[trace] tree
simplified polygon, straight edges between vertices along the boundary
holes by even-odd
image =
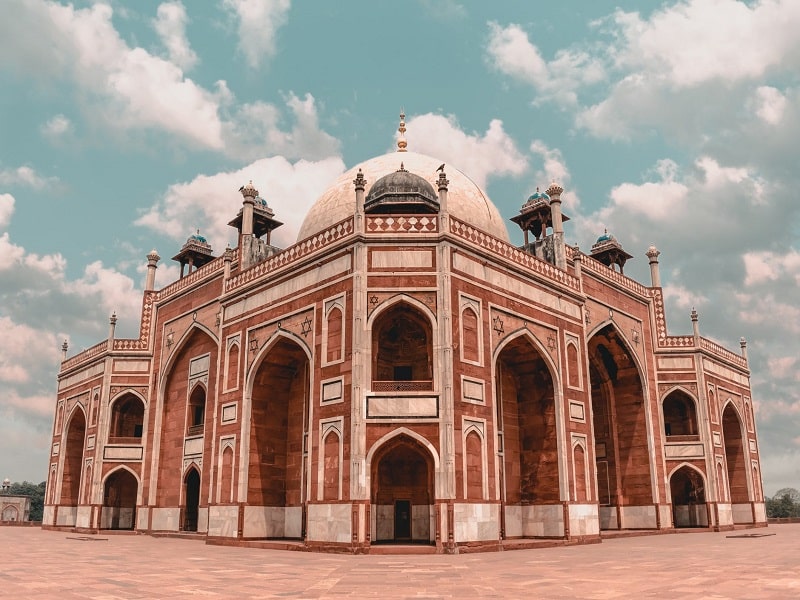
[[[35,484],[27,481],[20,482],[16,482],[11,485],[7,493],[10,495],[22,495],[31,497],[31,501],[29,521],[42,521],[44,500],[46,484],[44,481],[39,484]]]
[[[793,488],[783,488],[776,493],[772,498],[766,500],[767,517],[771,518],[783,518],[800,517],[800,492]]]

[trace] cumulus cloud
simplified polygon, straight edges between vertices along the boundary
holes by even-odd
[[[781,91],[771,86],[759,86],[755,91],[753,96],[752,103],[755,107],[755,113],[765,122],[771,125],[776,125],[781,122],[787,105],[787,98]]]
[[[7,229],[14,211],[15,199],[11,194],[4,193],[0,195],[0,229]]]
[[[530,146],[530,151],[534,156],[538,156],[542,162],[541,168],[536,170],[533,179],[543,190],[547,188],[551,182],[556,182],[565,190],[561,197],[563,207],[569,210],[576,210],[581,204],[576,190],[571,188],[571,175],[561,151],[556,148],[551,148],[541,140],[534,140]]]
[[[196,54],[192,49],[186,36],[186,27],[187,15],[184,5],[179,1],[161,3],[157,10],[157,18],[153,21],[153,25],[168,53],[169,60],[185,71],[192,69],[197,62],[198,58]]]
[[[210,149],[222,149],[221,124],[214,95],[186,77],[179,66],[137,47],[132,48],[122,38],[112,24],[113,9],[107,4],[95,4],[85,9],[39,0],[27,2],[13,0],[4,9],[5,17],[0,24],[0,36],[11,50],[0,55],[0,65],[5,62],[11,68],[25,70],[25,74],[46,78],[68,78],[74,81],[85,101],[91,103],[96,118],[103,118],[109,126],[126,129],[136,127],[167,131]]]
[[[584,50],[573,48],[559,50],[551,61],[546,61],[537,46],[532,43],[521,26],[514,24],[503,27],[495,22],[489,22],[488,61],[497,70],[534,87],[543,98],[555,100],[567,104],[575,104],[577,100],[576,90],[580,87],[597,83],[605,78],[605,69],[601,60],[592,56]]]
[[[185,239],[191,232],[188,227],[197,226],[219,254],[228,242],[235,247],[235,230],[226,225],[241,207],[242,197],[237,191],[241,186],[251,180],[284,225],[275,231],[272,239],[274,245],[285,247],[294,242],[303,218],[312,204],[333,180],[344,171],[344,164],[340,157],[331,157],[316,161],[300,160],[293,163],[282,156],[257,160],[237,170],[209,175],[200,175],[188,182],[173,184],[167,189],[162,198],[147,210],[135,223],[165,234],[177,240]]]
[[[53,140],[61,138],[72,131],[73,127],[72,123],[69,118],[62,114],[57,114],[43,124],[40,128],[42,135]]]
[[[411,118],[407,123],[407,137],[409,150],[438,157],[452,164],[460,170],[469,175],[480,187],[484,188],[489,177],[500,177],[504,175],[519,176],[526,170],[528,165],[525,157],[518,149],[515,142],[505,131],[501,120],[493,119],[485,133],[468,133],[462,130],[454,115],[445,116],[428,113]]]
[[[54,177],[45,177],[39,174],[34,168],[27,166],[22,166],[15,168],[0,169],[0,185],[7,186],[26,186],[38,190],[57,183],[58,179]]]
[[[47,80],[62,79],[74,83],[76,96],[95,121],[115,130],[169,134],[171,143],[183,143],[194,149],[214,150],[240,160],[251,160],[264,155],[282,154],[290,158],[304,157],[314,159],[335,154],[339,147],[338,141],[320,128],[317,102],[310,94],[300,97],[291,92],[286,95],[286,107],[261,101],[239,104],[225,81],[220,80],[207,89],[186,76],[185,72],[196,64],[197,58],[186,37],[186,10],[180,1],[161,3],[153,24],[167,52],[166,58],[127,43],[114,27],[112,7],[103,3],[82,8],[41,0],[12,0],[0,25],[0,39],[4,39],[9,52],[0,53],[0,66],[23,71],[26,76]],[[239,18],[244,51],[254,66],[274,51],[273,34],[285,20],[289,7],[289,1],[227,0],[223,5]],[[63,115],[56,115],[41,127],[42,134],[54,140],[72,131],[74,125]],[[281,127],[288,111],[292,125],[289,129]],[[4,172],[0,177],[0,183],[12,176]],[[47,39],[47,45],[33,41]]]
[[[617,11],[612,18],[614,31],[619,40],[615,55],[616,65],[627,70],[655,72],[676,87],[688,87],[712,80],[729,82],[760,77],[770,69],[779,66],[787,60],[800,58],[800,41],[796,34],[800,21],[800,6],[793,0],[767,0],[748,4],[734,0],[687,0],[664,6],[644,20],[638,12]],[[747,52],[741,51],[746,40],[760,40],[755,44],[747,44]]]
[[[286,100],[287,107],[293,118],[293,124],[290,131],[281,130],[280,123],[283,119],[281,109],[273,104],[258,101],[240,106],[225,124],[224,134],[229,154],[243,160],[251,160],[268,155],[281,155],[288,158],[297,158],[302,157],[309,160],[315,160],[335,155],[339,150],[339,141],[320,128],[318,111],[315,99],[310,93],[301,98],[293,94],[289,94]]]
[[[784,278],[800,286],[800,253],[792,249],[784,253],[768,251],[753,251],[745,252],[742,257],[745,269],[745,285],[750,287],[765,283],[774,282]]]
[[[252,68],[258,68],[263,60],[270,58],[276,53],[275,40],[278,30],[287,22],[290,5],[290,0],[223,0],[223,5],[234,17],[238,22],[239,49],[244,54],[247,64]]]

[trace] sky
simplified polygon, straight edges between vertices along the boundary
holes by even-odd
[[[169,259],[198,228],[218,255],[236,240],[227,223],[241,207],[240,186],[251,179],[285,225],[273,234],[276,246],[292,245],[307,208],[342,171],[394,148],[400,107],[406,111],[408,149],[435,156],[467,173],[486,190],[504,217],[512,217],[532,192],[555,179],[564,187],[565,238],[586,252],[606,227],[635,258],[626,264],[626,274],[648,285],[647,246],[658,246],[670,334],[690,334],[692,307],[699,313],[700,333],[738,352],[740,336],[747,339],[765,493],[800,485],[800,203],[796,202],[800,181],[800,3],[795,0],[726,0],[546,2],[462,2],[447,0],[312,2],[265,0],[59,2],[43,0],[3,0],[0,41],[0,477],[38,482],[45,479],[62,341],[68,340],[71,355],[107,337],[109,315],[118,314],[117,337],[137,337],[147,252],[155,247],[162,257],[155,284],[160,288],[178,277],[178,265]],[[508,223],[513,242],[521,243],[521,233]]]

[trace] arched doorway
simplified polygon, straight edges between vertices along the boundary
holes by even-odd
[[[143,431],[144,413],[144,402],[134,394],[127,394],[114,401],[111,408],[108,443],[141,443]]]
[[[542,355],[527,336],[519,336],[504,346],[497,358],[496,373],[498,421],[501,425],[503,461],[501,465],[501,487],[503,495],[502,528],[504,537],[560,537],[564,532],[562,511],[554,506],[559,504],[559,463],[556,420],[555,391],[553,377]],[[552,505],[553,509],[544,509],[543,505]]]
[[[752,512],[749,504],[748,471],[747,459],[742,431],[742,423],[733,404],[729,402],[724,409],[722,416],[722,424],[729,495],[734,523],[744,523],[752,521]]]
[[[433,389],[433,348],[431,323],[427,318],[412,306],[404,302],[399,302],[377,317],[372,327],[372,392],[403,391],[425,391]]]
[[[375,454],[371,462],[371,492],[372,538],[375,542],[430,543],[433,537],[433,529],[431,522],[434,500],[434,467],[431,455],[420,443],[407,435],[401,434],[386,442]]]
[[[77,507],[80,501],[81,479],[83,468],[83,458],[85,442],[86,424],[86,418],[82,409],[78,407],[74,411],[67,428],[67,433],[65,437],[64,460],[60,504],[64,506]]]
[[[198,520],[200,493],[200,474],[196,468],[191,467],[186,474],[184,478],[184,501],[182,530],[196,532],[198,528]]]
[[[210,427],[205,428],[205,421],[212,422],[213,410],[205,410],[205,398],[214,398],[218,349],[216,340],[204,329],[195,325],[183,338],[164,370],[160,428],[155,432],[159,437],[159,450],[157,467],[156,508],[172,508],[171,514],[185,506],[185,481],[179,474],[185,474],[184,461],[195,460],[199,476],[207,481],[206,477],[211,477],[211,436],[203,436],[204,431],[210,431]],[[202,420],[198,426],[193,425],[196,414],[191,403],[202,395],[203,405]],[[184,528],[185,521],[182,516],[177,524],[171,519],[167,525],[171,528]],[[206,515],[204,511],[199,516],[204,519]],[[204,505],[207,498],[200,497]],[[200,528],[205,529],[204,521]]]
[[[708,527],[708,518],[705,494],[705,484],[702,474],[688,465],[684,465],[675,471],[670,478],[670,486],[673,516],[673,525],[678,528],[703,527]]]
[[[18,521],[18,510],[16,506],[9,505],[5,507],[0,515],[0,520],[7,522],[14,522]]]
[[[699,440],[695,403],[689,395],[680,390],[674,390],[663,400],[662,407],[665,434],[668,441],[678,441]]]
[[[651,468],[644,392],[641,375],[633,355],[613,325],[609,324],[594,334],[588,343],[593,416],[600,524],[601,529],[644,528],[655,528],[657,524],[652,489]],[[653,507],[651,511],[626,511],[626,507],[643,507]]]
[[[307,471],[305,442],[307,427],[310,378],[308,355],[298,343],[287,337],[280,336],[261,359],[253,380],[250,435],[250,447],[247,500],[251,506],[261,507],[266,517],[261,524],[245,530],[244,537],[304,538],[303,506],[306,499],[306,475]]]
[[[103,504],[101,516],[101,529],[133,529],[135,525],[136,505],[137,500],[138,482],[135,476],[126,469],[122,468],[110,474],[106,479],[104,487]]]

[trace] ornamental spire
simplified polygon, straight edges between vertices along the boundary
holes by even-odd
[[[405,137],[406,128],[405,119],[405,115],[404,110],[405,109],[401,108],[400,117],[400,123],[398,128],[399,136],[397,143],[398,148],[397,152],[407,152],[407,143]]]

